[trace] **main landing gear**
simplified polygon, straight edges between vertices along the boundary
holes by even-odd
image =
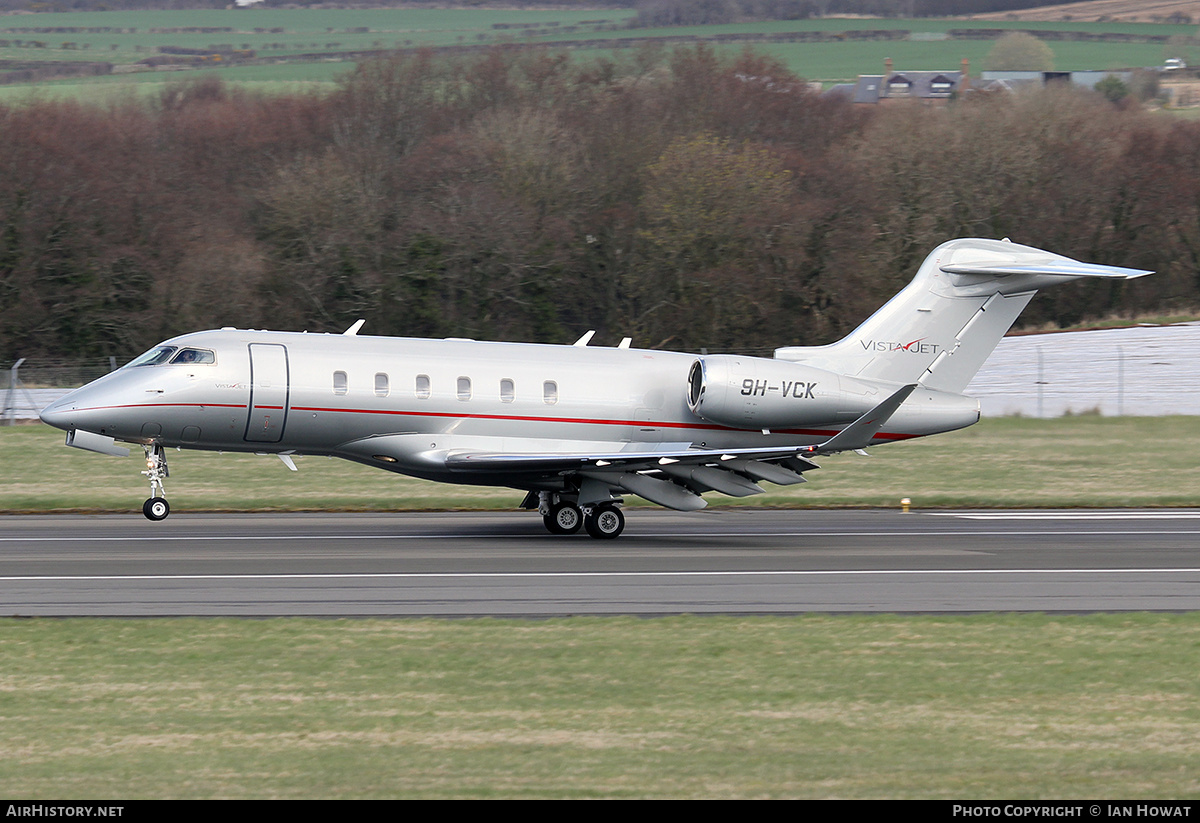
[[[163,478],[170,477],[163,447],[158,444],[143,447],[146,455],[147,470],[142,472],[150,481],[151,487],[151,497],[143,503],[143,513],[145,517],[153,521],[160,521],[166,518],[170,512],[170,506],[165,497],[165,489],[162,482]]]
[[[613,503],[607,502],[591,508],[590,512],[585,517],[584,526],[590,536],[597,539],[614,539],[622,533],[625,525],[625,518],[620,508]]]
[[[598,539],[614,539],[622,533],[625,523],[624,515],[615,501],[608,501],[592,506],[580,507],[573,501],[559,498],[552,501],[551,495],[545,494],[539,506],[539,510],[542,514],[544,523],[549,532],[556,535],[568,535],[577,533],[582,526],[591,537]]]

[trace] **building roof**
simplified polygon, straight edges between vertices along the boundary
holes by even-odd
[[[878,103],[882,99],[893,97],[928,99],[943,99],[949,97],[960,88],[963,78],[962,71],[906,71],[893,73],[889,75],[860,75],[854,88],[853,101],[857,103]]]
[[[1092,88],[1099,82],[1109,76],[1114,76],[1126,83],[1131,82],[1132,71],[1082,70],[1080,71],[983,71],[982,81],[999,81],[1035,83],[1041,85],[1055,81],[1066,81],[1074,85]]]

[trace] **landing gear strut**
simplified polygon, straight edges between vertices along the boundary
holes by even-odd
[[[160,521],[166,518],[170,512],[170,506],[165,497],[165,489],[162,482],[163,478],[170,477],[163,447],[159,443],[143,447],[146,455],[147,470],[142,472],[150,481],[151,487],[151,496],[143,505],[143,515],[153,521]]]

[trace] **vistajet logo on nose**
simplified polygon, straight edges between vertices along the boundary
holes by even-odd
[[[864,340],[860,341],[864,350],[882,352],[904,352],[916,354],[936,354],[942,348],[937,344],[923,342],[927,338],[920,338],[909,342]]]

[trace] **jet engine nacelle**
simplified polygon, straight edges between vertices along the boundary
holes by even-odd
[[[853,421],[883,399],[879,386],[818,368],[790,362],[732,355],[704,356],[694,362],[689,372],[688,405],[693,413],[712,423],[743,429],[769,429]]]

